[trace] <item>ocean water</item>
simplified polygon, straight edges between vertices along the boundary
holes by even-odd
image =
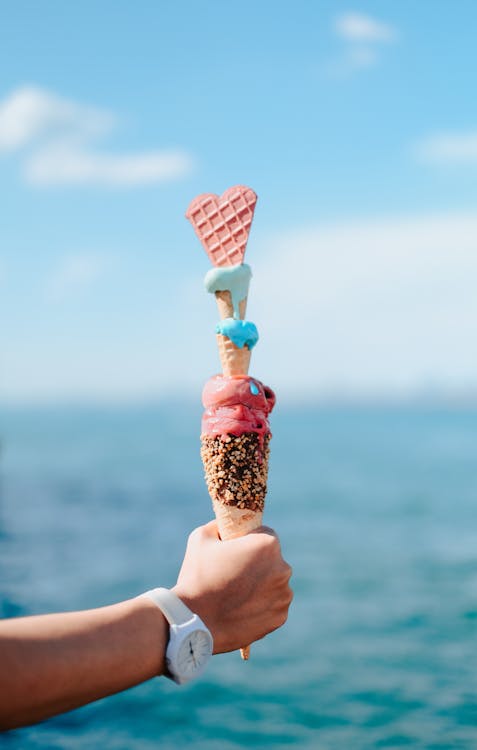
[[[278,529],[286,558],[293,564],[295,597],[286,626],[253,646],[251,662],[243,663],[237,653],[215,657],[202,681],[182,689],[162,678],[35,726],[1,735],[0,746],[17,750],[63,749],[144,750],[191,747],[197,750],[276,749],[477,748],[477,410],[417,407],[318,408],[311,412],[281,409],[275,414],[266,522]],[[5,617],[97,606],[130,597],[152,586],[174,584],[188,531],[211,516],[198,453],[198,408],[146,406],[133,408],[4,410],[0,416],[0,614]]]

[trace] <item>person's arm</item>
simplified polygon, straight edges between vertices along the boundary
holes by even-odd
[[[164,672],[164,657],[169,635],[167,621],[154,603],[144,598],[137,598],[114,605],[87,611],[4,620],[0,622],[0,728],[6,729],[35,722],[130,687]],[[292,595],[288,584],[291,570],[282,557],[278,540],[271,530],[263,529],[236,540],[220,542],[214,521],[191,534],[177,584],[173,590],[207,625],[214,639],[214,653],[229,651],[259,639],[285,622]]]
[[[144,598],[138,598],[110,606],[85,611],[9,619],[0,622],[0,728],[5,729],[32,723],[56,714],[61,713],[132,686],[164,672],[164,656],[168,635],[168,627],[160,610]]]

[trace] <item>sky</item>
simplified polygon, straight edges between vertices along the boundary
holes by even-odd
[[[477,5],[473,0],[385,1],[217,2],[63,2],[3,1],[0,13],[0,401],[10,403],[54,401],[129,401],[181,396],[198,397],[203,381],[220,367],[213,334],[217,316],[215,303],[202,286],[209,262],[183,213],[197,193],[220,193],[236,183],[251,186],[259,196],[245,259],[254,271],[246,316],[257,325],[261,337],[252,357],[252,373],[274,387],[285,400],[319,400],[332,394],[350,397],[402,397],[440,392],[463,394],[476,391],[477,359],[473,347],[477,322],[477,102],[475,90]]]

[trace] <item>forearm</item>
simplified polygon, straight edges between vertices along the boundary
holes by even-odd
[[[164,657],[168,634],[168,626],[160,610],[146,599],[141,598],[94,610],[5,620],[0,622],[0,727],[4,729],[31,723],[74,708],[130,687],[164,672]]]

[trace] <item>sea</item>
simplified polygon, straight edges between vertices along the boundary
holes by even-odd
[[[40,724],[0,735],[0,746],[13,750],[157,750],[226,750],[251,749],[364,750],[375,748],[477,749],[477,407],[460,404],[327,404],[312,407],[278,407],[274,416],[266,522],[278,531],[285,557],[294,569],[292,584],[295,596],[286,625],[253,646],[250,662],[242,662],[238,653],[214,656],[204,677],[190,686],[179,687],[162,677]],[[0,616],[9,617],[95,607],[130,598],[149,588],[174,585],[189,531],[212,518],[199,455],[200,410],[194,405],[171,403],[124,406],[56,406],[1,409],[0,420]]]

